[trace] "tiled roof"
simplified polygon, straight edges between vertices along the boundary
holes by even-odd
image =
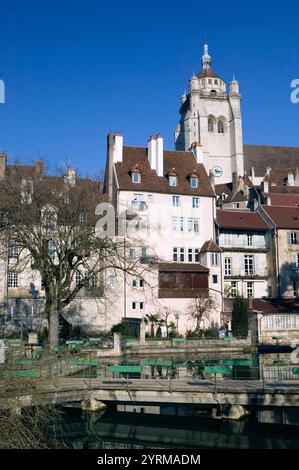
[[[159,271],[176,272],[201,272],[208,273],[209,269],[206,267],[198,263],[178,263],[172,262],[174,263],[159,263],[158,265]]]
[[[295,207],[273,206],[262,205],[261,207],[266,213],[270,218],[274,224],[277,228],[292,229],[299,229],[299,208]]]
[[[263,197],[270,198],[271,202],[271,205],[278,206],[292,206],[299,207],[299,194],[278,194],[274,193],[270,192],[272,193],[262,193]]]
[[[178,151],[164,151],[164,176],[159,177],[155,170],[151,170],[147,155],[147,148],[123,146],[123,162],[119,162],[115,164],[116,171],[119,189],[133,191],[143,191],[187,195],[215,197],[215,194],[210,183],[203,164],[197,164],[194,156],[192,152]],[[141,172],[141,182],[137,184],[132,182],[130,169],[137,164]],[[167,174],[173,167],[178,175],[178,185],[170,188]],[[191,188],[189,174],[195,170],[199,177],[199,183],[198,188]]]
[[[198,76],[199,79],[208,77],[209,78],[217,78],[219,79],[220,77],[210,69],[202,69]]]
[[[287,313],[299,313],[299,299],[286,299],[277,298],[273,299],[252,299],[252,310],[259,311],[266,315],[272,314]]]
[[[221,248],[211,239],[211,240],[206,241],[201,248],[200,252],[202,253],[209,252],[222,252]]]
[[[247,211],[235,210],[217,210],[216,215],[216,221],[217,225],[221,228],[228,229],[242,229],[263,230],[267,230],[268,227],[259,214],[255,212]]]
[[[282,178],[286,177],[289,171],[293,171],[298,167],[299,169],[299,147],[269,146],[271,145],[252,145],[246,144],[243,146],[244,162],[246,174],[251,174],[252,165],[254,167],[256,176],[264,176],[266,171],[267,167],[271,167],[273,170],[276,169],[278,173],[276,173],[278,179],[279,173],[281,173]]]
[[[237,202],[246,201],[248,198],[244,195],[243,191],[238,191],[234,194],[232,190],[233,184],[231,183],[224,183],[226,184],[221,184],[215,185],[215,192],[220,198],[223,193],[224,193],[228,195],[228,197],[222,201],[225,203],[232,202]]]

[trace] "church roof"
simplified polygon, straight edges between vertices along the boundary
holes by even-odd
[[[198,76],[199,79],[208,77],[209,78],[217,78],[219,79],[220,77],[210,69],[202,69]]]
[[[285,178],[289,171],[293,171],[298,167],[299,169],[299,147],[269,146],[271,145],[252,145],[246,144],[243,147],[245,172],[250,175],[252,167],[254,167],[256,177],[257,176],[264,176],[266,172],[267,167],[271,167],[275,172],[283,172]]]

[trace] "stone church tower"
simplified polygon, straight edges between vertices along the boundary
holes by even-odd
[[[176,150],[189,150],[194,142],[198,142],[202,147],[204,164],[208,174],[212,171],[215,177],[215,184],[232,182],[232,173],[235,172],[239,175],[244,176],[242,128],[242,120],[240,104],[239,84],[234,78],[229,85],[229,95],[226,89],[226,83],[217,75],[211,69],[212,60],[208,52],[208,45],[205,44],[202,59],[202,69],[198,76],[193,75],[190,80],[189,93],[182,96],[180,109],[181,119],[175,131],[175,144]]]

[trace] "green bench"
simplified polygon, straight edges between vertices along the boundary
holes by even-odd
[[[100,365],[100,361],[96,359],[82,359],[78,358],[80,359],[73,359],[71,362],[72,365],[81,366],[98,366]]]
[[[43,356],[44,352],[44,350],[42,349],[34,349],[32,352],[32,357],[35,359],[39,359]]]
[[[231,375],[232,371],[229,366],[205,366],[204,368],[204,372],[207,374],[218,374],[227,375]]]
[[[28,366],[33,364],[33,363],[32,359],[15,359],[7,362],[10,364],[21,365]]]
[[[84,341],[78,340],[74,340],[70,341],[66,341],[66,345],[68,346],[72,353],[79,352],[81,350],[84,343]]]
[[[15,340],[8,340],[7,342],[9,346],[13,348],[20,347],[23,345],[22,341],[17,339],[13,339]]]
[[[38,370],[36,369],[26,369],[28,370],[23,370],[5,371],[3,373],[4,377],[26,377],[30,378],[35,377],[39,377],[40,375]]]
[[[229,337],[228,336],[224,337],[224,340],[227,341],[236,341],[236,338],[234,337]]]
[[[108,368],[113,374],[116,373],[122,373],[126,374],[133,373],[141,373],[142,367],[137,365],[111,365],[113,366],[108,366]]]

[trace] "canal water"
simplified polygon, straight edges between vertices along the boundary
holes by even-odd
[[[290,449],[299,447],[299,403],[297,408],[276,410],[266,409],[252,412],[250,416],[240,421],[231,421],[211,416],[211,410],[196,408],[165,406],[148,414],[146,409],[128,413],[126,409],[121,412],[115,408],[109,408],[97,413],[93,412],[82,412],[81,409],[65,408],[60,410],[61,423],[53,429],[53,434],[59,442],[61,447],[72,448],[118,449],[133,448],[185,449],[216,448],[220,449],[231,448],[265,448],[269,449],[282,448]],[[97,368],[89,368],[76,374],[97,377],[113,377],[109,365],[141,365],[140,371],[126,374],[127,378],[156,378],[160,380],[171,380],[171,378],[206,378],[205,367],[213,365],[224,371],[229,368],[227,377],[240,380],[261,379],[274,381],[287,380],[298,380],[298,371],[289,353],[280,354],[215,356],[203,355],[195,355],[155,358],[121,358],[118,362],[111,360],[105,361]],[[217,374],[217,380],[221,380],[221,374]],[[118,378],[120,374],[113,375]]]

